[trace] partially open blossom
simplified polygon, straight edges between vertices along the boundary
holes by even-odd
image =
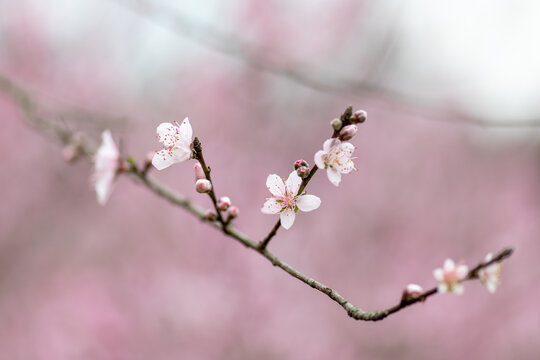
[[[119,167],[120,159],[119,152],[109,130],[105,130],[102,134],[102,142],[96,153],[94,160],[94,170],[92,178],[97,196],[98,204],[105,205],[111,193],[113,184]]]
[[[267,187],[274,197],[268,198],[261,210],[264,214],[276,214],[280,213],[280,218],[281,224],[285,229],[289,229],[293,225],[295,218],[295,213],[299,210],[307,212],[317,209],[321,205],[321,200],[316,196],[303,194],[297,195],[302,182],[302,179],[297,175],[296,171],[292,171],[285,183],[282,178],[274,174],[269,175],[266,182]]]
[[[496,289],[500,283],[500,275],[502,268],[502,263],[494,263],[479,270],[478,273],[479,278],[483,285],[485,285],[490,293],[495,293]],[[485,262],[488,262],[492,260],[492,254],[490,253],[485,256]]]
[[[464,292],[464,288],[462,282],[466,277],[468,273],[468,267],[463,264],[456,266],[453,260],[449,259],[446,259],[442,268],[434,269],[433,274],[438,283],[437,291],[441,293],[448,292],[453,292],[457,294],[461,294]]]
[[[156,152],[152,160],[152,164],[159,170],[164,169],[175,163],[181,162],[191,158],[192,152],[191,148],[192,140],[192,129],[188,119],[186,117],[180,125],[175,121],[176,125],[169,123],[161,123],[157,128],[157,137],[163,146],[162,150]]]
[[[418,298],[422,295],[423,291],[422,287],[416,284],[408,284],[403,293],[402,300],[406,301],[410,301]]]
[[[296,170],[301,167],[309,167],[309,165],[305,160],[301,159],[296,161],[295,162],[294,166],[295,170]]]
[[[327,175],[331,183],[338,187],[341,180],[341,174],[347,174],[354,169],[352,154],[354,150],[354,146],[350,143],[346,142],[342,142],[338,139],[333,138],[325,141],[323,145],[323,150],[318,151],[315,155],[314,160],[316,164],[319,168],[327,170]]]
[[[222,211],[226,211],[231,205],[231,201],[229,197],[225,196],[219,199],[217,205],[218,205],[218,209]]]
[[[339,136],[341,140],[348,140],[352,139],[357,132],[358,131],[358,127],[355,125],[347,125],[340,130]]]
[[[194,166],[195,179],[198,180],[202,179],[206,179],[206,176],[200,163],[198,162],[196,162]]]
[[[239,210],[236,206],[232,206],[229,208],[229,212],[228,212],[231,219],[234,218],[236,218],[239,214]]]
[[[195,185],[196,189],[197,192],[202,193],[208,193],[212,189],[212,185],[210,181],[206,179],[200,179],[198,180],[197,180]]]

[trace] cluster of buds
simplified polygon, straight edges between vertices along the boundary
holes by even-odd
[[[309,165],[305,160],[301,159],[296,161],[295,162],[294,167],[298,176],[303,179],[307,178],[309,176],[310,172]]]

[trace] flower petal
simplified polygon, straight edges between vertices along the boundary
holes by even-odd
[[[266,185],[271,194],[277,197],[281,197],[285,195],[285,186],[283,181],[279,176],[275,174],[270,174],[272,175],[269,175],[266,181]]]
[[[467,276],[468,272],[468,267],[465,265],[459,265],[458,267],[457,265],[456,273],[459,280],[462,280]]]
[[[444,263],[443,266],[444,271],[447,272],[451,272],[455,270],[455,264],[453,260],[449,258],[447,258]]]
[[[329,168],[327,170],[327,175],[330,182],[336,186],[339,186],[341,179],[341,173],[335,169]]]
[[[174,145],[176,140],[176,134],[178,130],[178,127],[171,123],[162,123],[157,127],[156,132],[158,136],[158,140],[166,147],[169,147]]]
[[[354,166],[354,162],[350,159],[346,160],[343,165],[334,165],[334,168],[341,173],[346,174],[350,173],[351,171],[355,169]]]
[[[293,210],[289,208],[283,211],[280,215],[280,220],[281,224],[285,229],[289,229],[293,224],[295,219],[295,214]]]
[[[452,285],[452,292],[453,292],[458,295],[459,295],[463,294],[465,289],[464,288],[463,284],[459,283]]]
[[[326,153],[322,150],[318,150],[320,151],[317,151],[314,157],[314,161],[317,166],[321,169],[323,169],[327,166],[325,164],[325,160],[327,157],[327,153]]]
[[[171,152],[167,150],[163,150],[156,152],[153,158],[152,159],[152,163],[154,167],[158,170],[162,170],[176,163],[176,161],[175,157],[172,152]]]
[[[437,282],[441,282],[444,281],[444,273],[443,269],[439,268],[438,268],[433,271],[433,275]]]
[[[445,283],[439,283],[437,287],[438,292],[440,293],[444,293],[448,292],[448,285]]]
[[[340,140],[335,138],[330,138],[332,139],[327,139],[323,144],[323,151],[327,153],[329,153],[333,147],[338,146],[341,142]]]
[[[282,203],[278,203],[276,198],[271,198],[266,201],[261,209],[261,212],[265,214],[275,214],[279,213],[282,209]]]
[[[317,209],[320,205],[321,204],[321,200],[317,196],[311,195],[301,195],[303,196],[299,196],[296,202],[297,207],[302,211],[307,212]]]
[[[188,147],[191,145],[192,141],[192,128],[189,121],[187,117],[186,117],[180,125],[179,128],[179,137],[182,144]]]
[[[350,158],[355,149],[354,145],[348,142],[345,142],[341,143],[340,150],[344,153],[341,155]]]
[[[302,182],[302,180],[298,175],[296,171],[292,171],[289,175],[288,179],[287,179],[285,184],[286,188],[290,195],[297,195],[297,194]]]
[[[100,176],[96,177],[95,181],[95,185],[94,185],[97,197],[97,200],[100,205],[105,205],[112,192],[112,185],[113,187],[115,172],[103,172]]]
[[[105,158],[103,157],[112,158],[118,158],[119,152],[113,139],[110,130],[105,130],[102,134],[102,143],[96,155],[97,158]]]

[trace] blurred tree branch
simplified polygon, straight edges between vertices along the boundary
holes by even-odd
[[[262,49],[234,35],[221,31],[210,25],[196,21],[172,7],[159,6],[145,1],[121,0],[115,0],[119,5],[160,26],[174,34],[187,38],[207,48],[237,59],[254,69],[280,77],[314,90],[338,96],[342,95],[375,96],[387,99],[406,109],[412,107],[426,113],[431,120],[484,127],[540,127],[540,119],[535,118],[507,121],[495,121],[474,116],[458,108],[425,104],[422,100],[399,91],[388,88],[377,82],[377,74],[384,70],[381,66],[383,59],[375,59],[370,62],[376,65],[373,70],[376,74],[369,73],[368,77],[360,80],[352,80],[348,77],[338,75],[322,69],[315,68],[308,64],[284,65],[293,63],[284,61],[287,57],[283,54],[273,54],[273,58]],[[393,40],[390,32],[385,41],[380,52],[375,56],[384,57],[388,54],[385,50],[392,46]],[[281,59],[276,61],[271,59]]]
[[[171,189],[148,175],[146,169],[137,167],[133,159],[129,159],[130,168],[125,172],[130,178],[141,184],[157,195],[163,198],[171,203],[184,209],[248,248],[258,253],[288,274],[324,294],[344,308],[349,316],[357,320],[370,321],[378,321],[413,304],[424,301],[429,297],[437,293],[437,288],[430,289],[412,300],[403,298],[396,305],[384,310],[376,311],[366,311],[354,305],[333,289],[297,270],[266,249],[269,240],[258,242],[252,239],[229,223],[217,220],[211,221],[207,219],[205,209],[194,203],[185,196]],[[26,91],[4,76],[0,75],[0,90],[15,102],[22,116],[27,123],[54,140],[66,145],[75,141],[79,143],[82,153],[91,160],[97,149],[96,144],[81,135],[45,118],[40,115],[38,102]],[[465,280],[477,279],[480,270],[494,263],[502,261],[513,253],[513,249],[507,248],[495,255],[491,261],[481,262],[469,272]],[[303,183],[300,192],[305,188],[310,178],[306,178]],[[202,149],[200,149],[199,162],[202,158]]]

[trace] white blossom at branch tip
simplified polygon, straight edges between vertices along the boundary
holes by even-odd
[[[191,146],[192,142],[192,129],[187,116],[180,125],[176,121],[175,124],[167,123],[161,123],[156,130],[158,139],[164,148],[156,152],[153,157],[152,163],[156,169],[161,170],[166,168],[176,163],[182,162],[191,158],[192,154]]]
[[[92,178],[97,197],[97,200],[100,205],[105,205],[112,191],[113,184],[119,167],[120,158],[119,151],[115,143],[109,130],[105,130],[102,134],[102,142],[95,155],[94,160],[94,168]]]
[[[267,187],[273,196],[266,201],[260,211],[265,214],[280,214],[280,220],[281,224],[285,229],[289,229],[293,225],[295,218],[295,213],[299,210],[307,212],[317,209],[321,205],[321,200],[317,196],[304,194],[297,195],[300,187],[302,183],[302,179],[297,175],[296,171],[292,171],[285,182],[278,175],[272,174],[268,176],[266,183]]]
[[[500,284],[500,275],[502,268],[502,263],[494,263],[479,270],[478,273],[479,278],[483,285],[487,288],[490,293],[495,293],[496,289]],[[485,258],[485,262],[491,261],[493,257],[491,253],[488,253]]]
[[[443,268],[438,268],[433,271],[433,274],[438,283],[437,289],[439,293],[452,292],[459,295],[464,293],[464,287],[462,282],[466,277],[468,273],[468,267],[463,264],[456,266],[453,260],[449,259],[446,259],[443,265]]]
[[[350,142],[343,142],[336,138],[332,138],[325,141],[323,145],[323,150],[319,150],[314,156],[314,160],[317,166],[321,169],[327,169],[327,175],[331,183],[338,187],[341,180],[341,174],[349,174],[354,168],[355,170],[352,154],[355,148]]]

